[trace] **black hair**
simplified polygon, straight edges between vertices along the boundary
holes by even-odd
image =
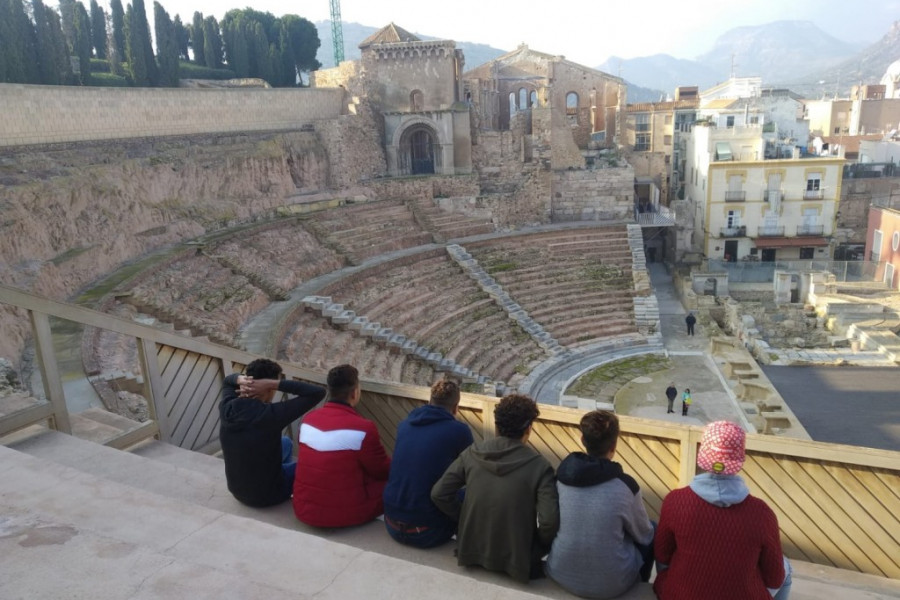
[[[254,360],[247,365],[245,369],[245,374],[255,379],[280,379],[282,372],[282,367],[277,363],[269,359],[262,358]]]
[[[494,409],[495,424],[498,435],[514,439],[520,439],[534,420],[538,417],[540,413],[534,400],[528,396],[520,394],[510,394],[503,397]]]

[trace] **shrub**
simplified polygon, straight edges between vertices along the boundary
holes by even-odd
[[[129,83],[125,77],[112,74],[112,73],[96,72],[91,74],[91,85],[105,87],[128,87]]]
[[[179,68],[179,78],[190,79],[202,79],[225,80],[236,78],[235,72],[228,69],[214,69],[197,65],[183,61],[181,61]]]

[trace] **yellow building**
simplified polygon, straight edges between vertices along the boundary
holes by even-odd
[[[719,129],[707,124],[697,123],[688,142],[686,193],[694,212],[692,246],[708,258],[728,261],[749,260],[773,261],[777,260],[828,259],[840,194],[843,158],[800,157],[800,149],[794,149],[789,158],[765,158],[769,156],[786,156],[785,148],[777,148],[763,138],[761,126],[748,126]]]

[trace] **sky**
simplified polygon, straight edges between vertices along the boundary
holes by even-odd
[[[495,0],[455,0],[446,4],[423,0],[340,0],[342,20],[379,28],[392,22],[411,32],[456,41],[481,43],[505,50],[513,50],[522,42],[541,52],[563,55],[570,60],[590,66],[600,64],[610,56],[633,58],[661,53],[691,59],[710,50],[716,38],[733,27],[763,24],[779,20],[810,20],[829,35],[844,41],[869,44],[879,40],[900,17],[900,0],[643,0],[639,2],[623,2],[616,0],[570,0],[558,3],[537,4],[529,0],[502,2]],[[195,10],[220,19],[229,9],[248,7],[280,16],[291,12],[314,22],[330,20],[330,0],[158,0],[171,15],[180,14],[184,22],[189,22]],[[153,0],[144,0],[152,27]],[[108,9],[108,0],[97,0],[100,5]]]

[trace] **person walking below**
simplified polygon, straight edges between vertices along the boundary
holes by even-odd
[[[674,413],[673,406],[674,401],[678,393],[676,388],[674,382],[670,382],[669,386],[665,389],[665,394],[667,398],[667,414]]]
[[[692,403],[692,399],[690,389],[686,388],[683,394],[682,399],[682,416],[687,416],[689,407]]]
[[[694,337],[694,327],[696,323],[696,318],[693,314],[693,312],[689,312],[685,319],[685,321],[687,328],[687,334]]]

